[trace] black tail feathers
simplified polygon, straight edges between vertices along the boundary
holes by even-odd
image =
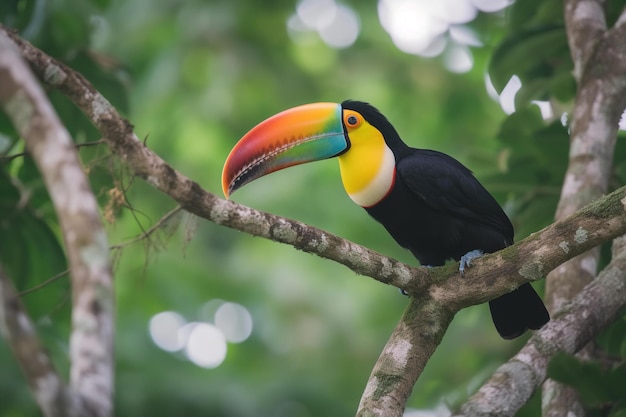
[[[534,290],[531,285],[527,283],[512,292],[501,296],[489,302],[490,309],[495,328],[503,339],[513,339],[520,336],[529,329],[537,330],[549,321],[550,317],[548,312],[539,296]]]

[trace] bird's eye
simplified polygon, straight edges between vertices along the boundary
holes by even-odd
[[[358,116],[353,114],[349,114],[345,119],[345,124],[346,122],[347,127],[351,127],[354,128],[358,126],[361,122],[360,118]]]

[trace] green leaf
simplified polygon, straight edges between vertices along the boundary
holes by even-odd
[[[604,369],[600,363],[594,362],[582,362],[572,355],[560,354],[552,359],[548,367],[548,376],[557,381],[571,386],[577,390],[584,404],[591,407],[600,405],[606,403],[616,402],[622,399],[624,394],[624,387],[626,387],[626,364],[610,369]]]
[[[515,31],[521,28],[535,26],[541,24],[563,22],[563,7],[561,2],[556,1],[534,0],[516,1],[507,11],[508,19],[511,26]]]
[[[489,65],[489,72],[493,85],[500,93],[513,75],[518,75],[523,84],[521,93],[526,101],[533,99],[545,99],[550,90],[550,78],[563,72],[571,70],[571,61],[569,57],[568,46],[564,26],[557,24],[548,24],[528,29],[515,33],[505,40],[496,50]],[[537,80],[542,80],[545,84],[542,89],[537,88]],[[522,91],[529,88],[532,90],[527,92]]]
[[[571,72],[572,71],[562,71],[554,76],[550,81],[549,91],[551,96],[563,103],[573,100],[576,94],[577,88],[576,82]]]
[[[619,319],[616,320],[601,333],[597,338],[597,344],[609,353],[609,354],[626,358],[626,310]]]
[[[529,107],[533,100],[538,100],[545,101],[549,99],[549,90],[551,79],[548,77],[533,78],[522,85],[522,86],[515,96],[515,108],[518,109]]]
[[[501,125],[500,129],[497,135],[498,139],[507,144],[511,144],[513,142],[518,142],[523,139],[532,136],[534,132],[543,127],[544,123],[539,108],[535,106],[530,106],[517,111],[508,116]]]
[[[101,10],[105,10],[110,6],[111,0],[91,0],[91,3],[99,9]]]
[[[608,417],[626,417],[626,399],[623,399],[617,403],[610,411],[608,415]]]
[[[51,226],[31,208],[33,201],[22,195],[9,176],[5,171],[0,169],[0,260],[20,291],[30,288],[41,283],[55,275],[67,269],[66,258],[58,236],[54,232]],[[53,309],[58,300],[42,290],[40,295],[30,299],[37,299],[31,310],[38,314],[42,314]]]

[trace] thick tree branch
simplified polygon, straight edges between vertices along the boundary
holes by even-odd
[[[427,295],[422,295],[411,299],[410,303],[383,350],[371,373],[359,405],[357,413],[357,417],[401,417],[413,387],[428,361],[441,341],[456,311]]]
[[[497,416],[501,417],[514,416],[518,409],[525,404],[538,386],[544,381],[549,360],[557,353],[562,352],[572,354],[580,349],[616,318],[619,312],[626,304],[626,237],[621,237],[614,245],[614,257],[610,264],[568,304],[564,305],[560,312],[550,322],[534,335],[520,351],[511,360],[499,367],[490,379],[462,406],[460,412],[454,416]]]
[[[578,82],[578,90],[573,111],[571,130],[569,163],[556,215],[557,220],[562,219],[600,196],[607,190],[610,178],[618,124],[626,102],[626,53],[624,28],[615,27],[607,31],[603,0],[567,0],[564,4],[566,26],[572,59],[575,65],[575,76]],[[596,248],[565,263],[549,274],[546,281],[546,304],[551,312],[557,311],[595,277],[600,251]],[[543,417],[555,417],[581,414],[582,409],[573,390],[548,379],[543,388]]]
[[[55,113],[45,94],[16,50],[14,44],[0,30],[0,103],[22,137],[43,178],[59,219],[70,264],[73,295],[72,322],[73,327],[70,342],[71,368],[71,391],[80,407],[80,416],[108,416],[112,414],[113,372],[113,291],[107,239],[100,221],[97,202],[90,189],[88,180],[82,169],[72,140]],[[51,394],[50,401],[55,399]]]
[[[0,264],[0,332],[11,348],[29,384],[34,397],[43,413],[46,417],[78,416],[76,404],[72,401],[72,397],[54,366],[51,359],[46,351],[37,335],[35,327],[17,294],[12,282],[5,272],[4,268]]]
[[[574,75],[577,80],[580,80],[585,67],[594,50],[599,39],[607,29],[605,13],[604,12],[604,0],[566,0],[564,3],[569,45],[574,65]]]

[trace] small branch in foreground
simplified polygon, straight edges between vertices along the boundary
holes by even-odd
[[[77,410],[65,385],[55,368],[49,356],[38,337],[35,328],[15,290],[11,280],[6,273],[4,267],[0,264],[0,332],[7,342],[16,357],[34,396],[45,417],[78,416]]]
[[[72,332],[70,340],[71,367],[70,372],[70,391],[73,396],[72,404],[79,404],[79,415],[104,417],[112,415],[113,405],[113,287],[107,240],[99,217],[98,206],[81,166],[70,135],[62,124],[40,86],[4,31],[0,31],[0,103],[24,141],[45,182],[61,226],[71,273],[73,298],[72,315]],[[57,401],[53,392],[46,399],[51,402]],[[41,385],[40,390],[48,388]]]

